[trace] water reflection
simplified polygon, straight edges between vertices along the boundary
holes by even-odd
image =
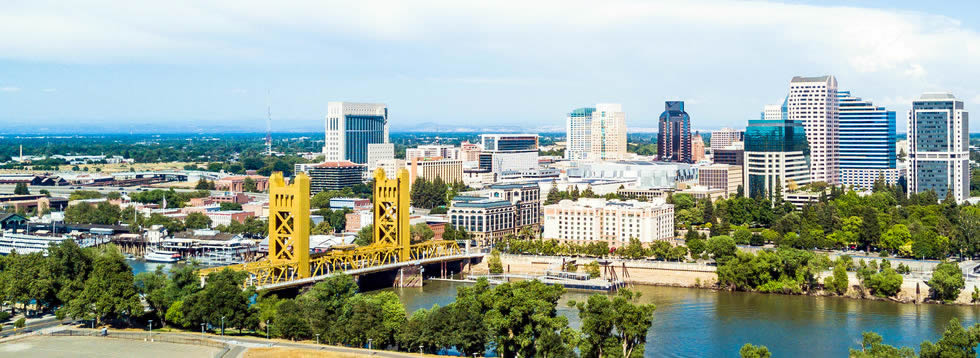
[[[842,357],[847,355],[848,348],[857,348],[863,331],[876,331],[884,337],[886,343],[917,348],[923,339],[937,340],[949,320],[955,317],[965,324],[976,324],[980,308],[974,306],[914,305],[830,297],[768,295],[680,288],[643,286],[635,289],[642,293],[641,302],[655,303],[657,308],[645,353],[646,357],[684,357],[733,356],[744,343],[762,344],[768,346],[775,356]],[[431,281],[423,289],[415,288],[394,289],[410,312],[420,308],[430,308],[433,304],[446,305],[454,299],[457,287],[463,284]],[[567,300],[585,300],[589,293],[569,292],[564,296],[558,311],[569,318],[576,329],[580,323],[576,311],[566,306]]]

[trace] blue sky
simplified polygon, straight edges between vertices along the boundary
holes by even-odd
[[[781,100],[793,75],[836,75],[841,88],[897,111],[899,131],[904,130],[905,113],[912,98],[925,91],[949,90],[966,102],[968,111],[980,106],[980,34],[977,27],[980,14],[978,2],[845,1],[758,2],[748,1],[494,1],[490,2],[318,1],[175,1],[134,4],[118,1],[3,1],[0,10],[0,80],[0,132],[113,130],[120,131],[264,131],[266,105],[270,101],[277,130],[320,130],[328,101],[338,100],[388,103],[394,129],[409,129],[426,122],[450,126],[517,126],[540,130],[561,128],[568,110],[601,102],[623,103],[630,128],[654,128],[665,99],[685,99],[695,128],[741,127],[767,104]]]

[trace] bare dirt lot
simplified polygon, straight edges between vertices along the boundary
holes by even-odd
[[[97,337],[64,337],[36,336],[0,345],[0,358],[7,357],[37,357],[41,358],[84,357],[137,357],[160,358],[187,357],[213,357],[220,349],[201,346],[156,342],[147,342],[134,340]]]

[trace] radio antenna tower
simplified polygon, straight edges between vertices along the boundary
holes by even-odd
[[[272,147],[271,130],[271,95],[267,95],[267,132],[266,141],[267,151],[267,155],[271,156],[272,152],[271,145]]]

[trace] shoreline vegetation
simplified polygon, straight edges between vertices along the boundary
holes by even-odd
[[[938,280],[922,280],[899,273],[909,270],[904,263],[896,264],[889,260],[855,260],[845,255],[834,260],[802,250],[761,250],[763,256],[738,250],[732,261],[719,266],[679,262],[651,261],[616,258],[564,257],[521,254],[499,254],[499,271],[518,274],[541,275],[560,266],[567,271],[590,271],[589,266],[597,266],[596,273],[603,272],[596,263],[604,260],[622,279],[624,264],[628,274],[628,283],[636,285],[676,287],[768,294],[802,295],[820,297],[838,297],[863,300],[884,301],[902,304],[941,304],[974,305],[980,303],[980,295],[974,285],[967,288],[962,272],[955,262],[942,263]],[[770,262],[782,262],[781,270],[788,270],[774,275],[769,269],[764,272],[742,270],[743,266],[758,266],[760,260]],[[492,273],[493,257],[472,267],[475,274]],[[814,273],[814,265],[825,265],[826,269]],[[932,281],[938,290],[931,290],[928,282]],[[797,275],[803,279],[802,283],[796,281]],[[719,280],[719,269],[724,278]],[[916,295],[917,285],[919,291],[918,300]],[[766,278],[765,283],[756,282]],[[938,292],[941,286],[945,292]],[[799,270],[787,271],[795,267]]]

